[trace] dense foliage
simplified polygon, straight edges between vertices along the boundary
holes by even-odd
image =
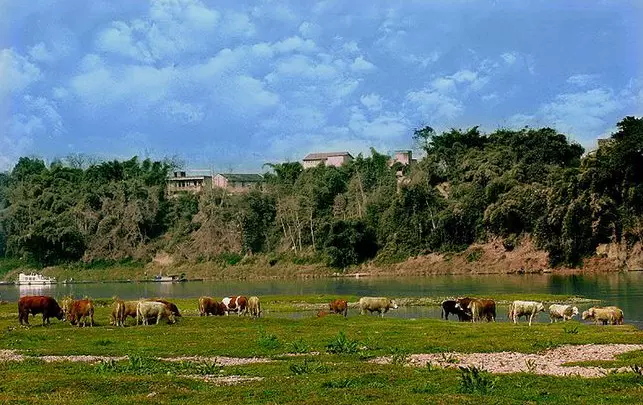
[[[174,165],[170,162],[139,161],[136,157],[124,162],[113,161],[82,166],[69,161],[57,161],[48,166],[40,159],[22,158],[10,173],[0,174],[0,255],[30,260],[44,265],[77,261],[149,260],[157,251],[166,251],[185,261],[216,260],[259,253],[275,254],[288,252],[298,258],[314,258],[340,268],[370,260],[392,261],[427,252],[460,250],[477,241],[498,237],[505,239],[508,250],[521,235],[531,235],[539,247],[549,252],[552,264],[578,265],[603,242],[623,242],[630,246],[643,238],[643,118],[627,117],[618,123],[618,130],[595,151],[583,156],[583,148],[551,128],[496,131],[485,135],[475,127],[465,131],[453,129],[438,135],[429,126],[415,131],[414,138],[426,156],[409,166],[389,165],[389,157],[372,150],[369,157],[360,156],[340,168],[320,166],[306,170],[297,162],[270,164],[263,190],[231,195],[219,190],[169,197],[164,192],[165,179]]]

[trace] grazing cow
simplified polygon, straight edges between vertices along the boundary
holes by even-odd
[[[175,323],[175,319],[174,315],[170,309],[164,304],[160,302],[152,301],[139,301],[137,305],[137,326],[141,320],[143,325],[148,325],[149,318],[156,318],[156,323],[157,325],[162,318],[167,318],[169,323]]]
[[[512,320],[515,325],[520,317],[524,316],[528,317],[529,321],[529,326],[531,326],[533,318],[541,312],[544,312],[544,306],[542,303],[533,301],[521,301],[517,300],[510,304],[508,318]]]
[[[225,314],[225,306],[221,303],[210,297],[203,296],[199,298],[199,310],[200,316],[205,316],[214,315],[221,316]]]
[[[255,296],[251,296],[248,300],[248,310],[250,314],[253,318],[259,318],[261,315],[261,307],[260,303],[259,298]]]
[[[65,315],[66,321],[69,316],[69,315],[71,308],[71,304],[72,304],[74,300],[72,296],[67,296],[63,297],[60,303],[60,306],[63,311]]]
[[[346,316],[347,318],[348,306],[348,302],[345,300],[337,299],[328,304],[329,305],[330,313],[341,314],[343,314],[345,318]]]
[[[367,310],[371,313],[374,312],[378,312],[382,318],[386,312],[390,309],[397,309],[398,305],[392,300],[388,298],[384,297],[362,297],[359,301],[360,312],[361,316],[365,314]]]
[[[557,304],[552,304],[549,307],[550,324],[556,322],[560,319],[566,321],[571,319],[575,316],[579,314],[578,308],[576,306]]]
[[[225,312],[228,317],[230,312],[234,312],[238,313],[238,316],[245,315],[247,314],[247,309],[248,301],[246,297],[242,296],[236,296],[231,297],[227,297],[223,298],[222,302],[225,308]]]
[[[474,322],[484,319],[489,322],[495,321],[496,315],[496,304],[494,300],[490,299],[480,299],[465,298],[456,300],[456,308],[459,308],[471,314],[471,321]],[[469,301],[468,304],[465,302]]]
[[[441,304],[441,319],[448,320],[449,314],[454,314],[458,317],[459,321],[467,321],[471,319],[470,314],[466,312],[460,307],[456,306],[459,301],[453,300],[444,300]],[[465,298],[459,298],[461,300],[465,300]],[[466,298],[468,299],[467,306],[470,299]]]
[[[94,312],[94,307],[93,302],[89,299],[83,299],[81,300],[74,300],[71,304],[69,314],[69,320],[71,325],[76,325],[76,324],[80,327],[81,318],[82,320],[83,327],[85,327],[88,316],[90,320],[90,327],[93,327],[94,322],[93,318]]]
[[[19,299],[18,304],[19,320],[21,325],[25,324],[29,326],[28,318],[30,314],[34,315],[41,313],[43,318],[43,326],[50,323],[49,318],[54,317],[60,320],[64,320],[64,313],[55,299],[48,296],[24,296]]]
[[[162,303],[168,307],[168,308],[172,313],[175,317],[182,317],[177,306],[175,304],[164,299],[156,298],[151,298],[147,300],[153,302],[158,302]]]
[[[125,327],[125,323],[128,317],[130,317],[134,319],[137,319],[137,306],[139,302],[140,301],[124,301],[123,303],[122,316],[122,322]]]
[[[593,307],[582,313],[582,320],[590,319],[594,320],[595,324],[597,324],[600,322],[604,325],[610,324],[615,325],[619,324],[623,324],[623,311],[617,307],[612,306],[608,307]]]
[[[119,326],[124,326],[125,316],[125,302],[115,297],[112,306],[112,310],[110,314],[110,325]]]

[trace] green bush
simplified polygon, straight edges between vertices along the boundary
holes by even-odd
[[[348,339],[343,331],[340,331],[337,336],[326,345],[326,352],[334,354],[348,354],[357,353],[359,350],[359,342],[355,340]]]

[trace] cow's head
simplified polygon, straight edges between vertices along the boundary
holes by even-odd
[[[545,308],[543,304],[541,303],[537,303],[537,311],[542,312],[544,312]]]
[[[390,300],[390,307],[394,309],[398,309],[398,306],[396,302],[394,301],[396,300]]]
[[[577,307],[575,306],[573,307],[572,308],[572,317],[578,315],[579,313],[579,311]]]
[[[583,311],[582,315],[582,319],[585,320],[589,318],[590,318],[591,314],[590,316],[590,311],[586,310],[587,311]]]

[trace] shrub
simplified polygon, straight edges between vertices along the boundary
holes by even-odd
[[[268,350],[273,350],[279,348],[281,344],[280,343],[276,335],[267,333],[263,329],[259,329],[259,337],[256,343],[262,348]]]
[[[460,392],[468,394],[486,394],[492,391],[495,387],[496,379],[492,377],[490,373],[479,369],[473,366],[471,367],[460,367],[460,373],[459,377],[460,387]]]
[[[291,363],[289,367],[290,371],[295,375],[309,374],[314,373],[328,373],[328,367],[321,363],[314,360],[304,359],[303,362],[299,362]]]
[[[326,345],[326,352],[334,354],[348,354],[357,353],[359,349],[359,345],[358,341],[348,339],[343,331],[340,331],[338,335]]]

